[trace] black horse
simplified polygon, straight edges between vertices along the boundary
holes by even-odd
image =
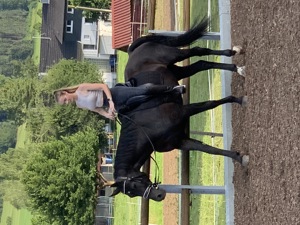
[[[243,162],[243,158],[238,152],[222,150],[205,144],[197,140],[192,139],[187,136],[184,130],[190,116],[200,113],[226,103],[234,103],[243,104],[245,99],[232,96],[227,97],[220,100],[183,105],[181,93],[174,93],[154,98],[126,112],[119,112],[119,118],[122,124],[121,132],[114,164],[114,175],[115,183],[110,187],[117,187],[112,196],[121,192],[131,197],[139,196],[157,201],[164,200],[166,192],[150,181],[149,176],[139,170],[141,167],[150,156],[153,151],[162,152],[166,152],[175,149],[179,149],[184,151],[195,150],[217,155],[221,155],[229,157],[241,163]],[[153,36],[149,36],[143,37],[135,41],[128,49],[129,58],[125,72],[125,78],[135,85],[139,86],[146,83],[163,84],[173,86],[178,85],[178,80],[192,75],[199,71],[210,69],[222,69],[239,72],[238,66],[231,64],[226,64],[202,61],[200,61],[188,66],[180,67],[173,64],[192,56],[200,56],[213,54],[218,55],[232,56],[239,52],[241,48],[235,48],[231,50],[216,51],[205,48],[196,47],[189,49],[179,49],[178,47],[185,46],[193,42],[205,34],[208,26],[208,20],[204,19],[192,29],[177,37]]]

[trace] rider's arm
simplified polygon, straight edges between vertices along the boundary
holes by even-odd
[[[106,117],[109,118],[113,116],[116,110],[115,109],[114,102],[112,100],[112,96],[110,90],[106,84],[98,83],[84,83],[79,85],[78,90],[83,91],[101,90],[106,94],[109,104],[109,113],[110,117]]]
[[[106,95],[108,99],[112,100],[112,96],[110,91],[107,85],[106,84],[98,83],[84,83],[79,85],[78,90],[83,91],[88,91],[99,90],[103,90],[103,91]]]

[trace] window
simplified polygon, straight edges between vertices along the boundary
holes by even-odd
[[[96,46],[94,45],[90,45],[84,44],[83,47],[83,49],[94,50],[96,49]]]
[[[67,13],[72,14],[74,14],[74,8],[68,8],[67,11]]]
[[[88,35],[84,35],[84,39],[90,39],[90,36]]]
[[[67,20],[66,25],[66,32],[69,33],[73,33],[73,20]]]

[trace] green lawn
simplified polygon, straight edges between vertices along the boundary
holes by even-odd
[[[16,208],[8,202],[4,201],[3,207],[3,211],[1,217],[1,221],[0,225],[5,225],[9,224],[14,225],[31,225],[31,219],[32,217],[30,211],[29,211],[25,208],[18,209]],[[21,148],[25,146],[29,139],[28,136],[29,135],[27,131],[26,130],[26,124],[22,124],[18,129],[17,135],[17,139],[16,148]],[[11,221],[11,223],[9,222],[7,221]]]
[[[203,153],[193,152],[190,156],[190,183],[194,185],[215,185],[220,186],[224,185],[224,161],[223,157],[210,155]],[[192,203],[190,220],[190,225],[196,225],[225,224],[225,197],[221,195],[191,195]],[[210,99],[217,99],[221,98],[221,79],[219,70],[211,70],[199,73],[191,78],[191,102],[206,101]],[[201,131],[222,133],[222,108],[220,107],[212,111],[205,112],[191,118],[190,123],[190,129],[193,131]],[[201,17],[206,14],[208,5],[206,0],[204,4],[203,1],[191,1],[191,23],[193,23],[193,18]],[[211,0],[211,31],[219,31],[218,0]],[[202,141],[207,144],[215,146],[219,148],[223,148],[223,140],[219,137],[212,139],[207,136],[191,135],[191,137]],[[201,41],[197,43],[202,47],[208,47],[214,49],[219,49],[219,42],[215,41]],[[203,60],[216,61],[220,61],[219,57],[210,56],[208,57],[202,57]],[[210,84],[213,91],[209,94],[209,86]],[[202,13],[198,12],[201,8],[203,9]],[[194,57],[190,62],[195,62]]]
[[[27,19],[29,26],[28,26],[26,39],[33,40],[33,47],[34,47],[32,59],[36,65],[39,65],[40,59],[40,54],[41,42],[40,35],[41,37],[41,32],[38,28],[40,27],[42,22],[41,13],[42,7],[42,3],[38,2],[36,8],[31,8]]]
[[[8,202],[6,201],[4,201],[3,206],[3,210],[1,218],[1,222],[0,225],[31,225],[31,220],[32,216],[30,212],[26,209],[24,208],[18,209],[16,208]]]
[[[27,25],[28,23],[27,34],[25,39],[30,40],[32,39],[34,47],[32,59],[33,59],[35,64],[38,65],[40,60],[40,38],[32,38],[33,37],[39,37],[41,32],[37,28],[41,25],[42,20],[40,16],[41,14],[42,5],[39,1],[36,8],[30,8],[29,14],[27,18]],[[1,217],[1,225],[5,225],[9,224],[14,225],[31,225],[31,214],[28,210],[23,208],[17,209],[8,202],[4,201],[3,210]],[[20,147],[24,147],[28,140],[29,140],[28,135],[29,135],[26,131],[26,124],[22,124],[18,129],[16,148]]]

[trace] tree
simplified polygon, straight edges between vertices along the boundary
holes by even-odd
[[[77,6],[81,6],[86,7],[98,9],[110,9],[111,4],[111,0],[89,0],[91,1],[83,0],[70,0],[71,5]],[[109,17],[109,13],[96,11],[86,10],[84,10],[84,16],[87,18],[93,20],[91,21],[96,21],[99,19],[103,19],[101,20],[107,21]]]
[[[17,134],[17,128],[14,122],[12,121],[6,121],[4,122],[0,122],[0,154],[5,152],[10,148],[11,148],[15,147]]]
[[[22,61],[27,59],[31,57],[33,53],[33,46],[32,41],[26,40],[27,41],[23,40],[16,42],[14,46],[10,49],[10,55],[11,60],[22,60]]]
[[[23,0],[0,0],[0,10],[8,10],[21,9],[28,10],[27,3],[28,5],[28,2]]]
[[[0,77],[0,111],[4,112],[8,115],[8,119],[14,120],[20,125],[24,120],[26,114],[26,110],[29,108],[35,107],[35,99],[36,93],[38,89],[39,84],[38,83],[39,81],[37,76],[38,72],[37,66],[35,66],[31,60],[27,60],[22,63],[16,62],[16,66],[15,77],[11,78],[7,78]]]
[[[27,164],[23,174],[23,179],[28,195],[31,199],[33,209],[46,218],[46,221],[51,221],[51,224],[94,224],[95,193],[96,161],[96,155],[99,149],[99,145],[96,131],[92,129],[87,130],[59,140],[55,140],[50,142],[37,145],[36,151]]]
[[[25,191],[23,183],[21,183],[21,177],[22,171],[25,167],[26,163],[30,157],[31,153],[35,149],[34,146],[27,146],[27,148],[17,148],[15,149],[11,148],[4,153],[0,155],[0,183],[1,181],[0,190],[0,196],[3,196],[4,201],[8,201],[12,204],[17,208],[26,207],[28,204],[27,200],[28,200],[27,194]]]
[[[85,82],[100,82],[100,76],[96,66],[87,62],[81,62],[73,60],[62,60],[51,68],[48,72],[47,76],[43,77],[39,82],[38,89],[35,94],[35,107],[31,107],[27,112],[27,124],[32,133],[33,140],[38,142],[47,141],[53,137],[58,139],[62,136],[70,135],[75,133],[88,127],[91,127],[98,131],[98,134],[101,140],[106,141],[102,129],[104,125],[104,120],[100,115],[86,110],[79,109],[74,105],[66,105],[62,106],[55,103],[54,100],[53,91],[58,88],[76,85]]]

